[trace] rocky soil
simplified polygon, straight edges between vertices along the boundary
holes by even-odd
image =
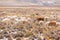
[[[39,8],[0,8],[0,40],[60,40],[60,9],[59,8],[57,9],[51,9],[42,7],[45,9]]]

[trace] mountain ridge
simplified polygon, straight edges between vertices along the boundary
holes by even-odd
[[[0,0],[0,5],[5,6],[24,6],[33,5],[46,6],[59,6],[60,5],[60,1],[58,0],[59,1],[55,0],[44,0],[46,1],[42,0]]]

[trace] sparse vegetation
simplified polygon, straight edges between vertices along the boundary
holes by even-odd
[[[29,40],[34,40],[34,39],[37,39],[37,40],[60,40],[60,22],[58,20],[60,17],[57,17],[58,14],[60,16],[60,11],[59,11],[60,9],[56,8],[56,9],[49,9],[49,8],[46,9],[46,8],[45,9],[44,8],[37,7],[37,8],[16,8],[15,10],[14,8],[6,8],[6,9],[2,9],[1,7],[0,10],[4,11],[2,13],[5,12],[4,14],[0,14],[1,16],[0,16],[0,19],[2,19],[2,20],[0,20],[0,39],[3,39],[3,37],[5,37],[8,38],[8,40],[16,39],[16,40],[23,40],[24,39],[24,40],[28,38]],[[11,10],[14,9],[13,11]],[[41,34],[43,34],[42,36]],[[1,35],[3,35],[2,37]],[[35,38],[35,36],[37,37]],[[53,15],[53,14],[55,14]],[[2,31],[2,30],[4,30]],[[35,35],[33,36],[33,35]],[[7,10],[8,9],[8,10]],[[14,11],[14,12],[13,12]],[[54,16],[54,17],[53,16]],[[59,22],[59,23],[58,22]],[[59,25],[58,25],[59,24]],[[57,26],[58,25],[58,26]],[[24,39],[25,38],[25,39]]]

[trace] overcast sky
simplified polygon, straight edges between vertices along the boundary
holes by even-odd
[[[0,6],[19,6],[26,5],[24,6],[29,5],[36,5],[45,6],[49,6],[60,5],[60,0],[0,0]]]

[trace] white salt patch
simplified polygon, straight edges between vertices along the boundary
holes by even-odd
[[[7,16],[7,18],[13,17],[11,16]]]
[[[49,21],[50,20],[49,17],[46,16],[44,19],[44,21]]]
[[[17,39],[12,39],[15,40]]]
[[[0,40],[4,40],[5,39],[0,39]]]
[[[4,37],[3,40],[7,40],[9,39]]]
[[[33,39],[36,40],[38,39]]]
[[[3,30],[0,30],[1,33]]]
[[[39,21],[39,25],[41,23],[44,23],[44,21]]]
[[[12,18],[18,17],[16,16],[12,16]]]
[[[19,19],[17,18],[14,20],[19,21]]]
[[[1,21],[4,21],[11,20],[8,18],[6,18]]]
[[[55,22],[58,24],[60,24],[60,22]]]
[[[13,34],[17,34],[17,32],[10,32]]]
[[[18,16],[8,16],[6,17],[12,18],[16,18]]]
[[[50,18],[47,16],[45,16],[45,18]]]
[[[24,38],[24,40],[28,40],[28,38]]]
[[[44,39],[44,37],[42,33],[40,36],[42,40]]]
[[[19,22],[20,21],[27,21],[32,20],[30,18],[22,17],[19,18],[21,19],[16,18],[15,20],[16,20],[15,24]]]
[[[46,22],[47,25],[50,21],[47,21],[49,22]]]
[[[17,32],[12,33],[15,34],[17,34]]]
[[[29,20],[31,20],[31,18],[26,18]]]
[[[20,17],[22,18],[18,21],[27,21],[26,17]]]

